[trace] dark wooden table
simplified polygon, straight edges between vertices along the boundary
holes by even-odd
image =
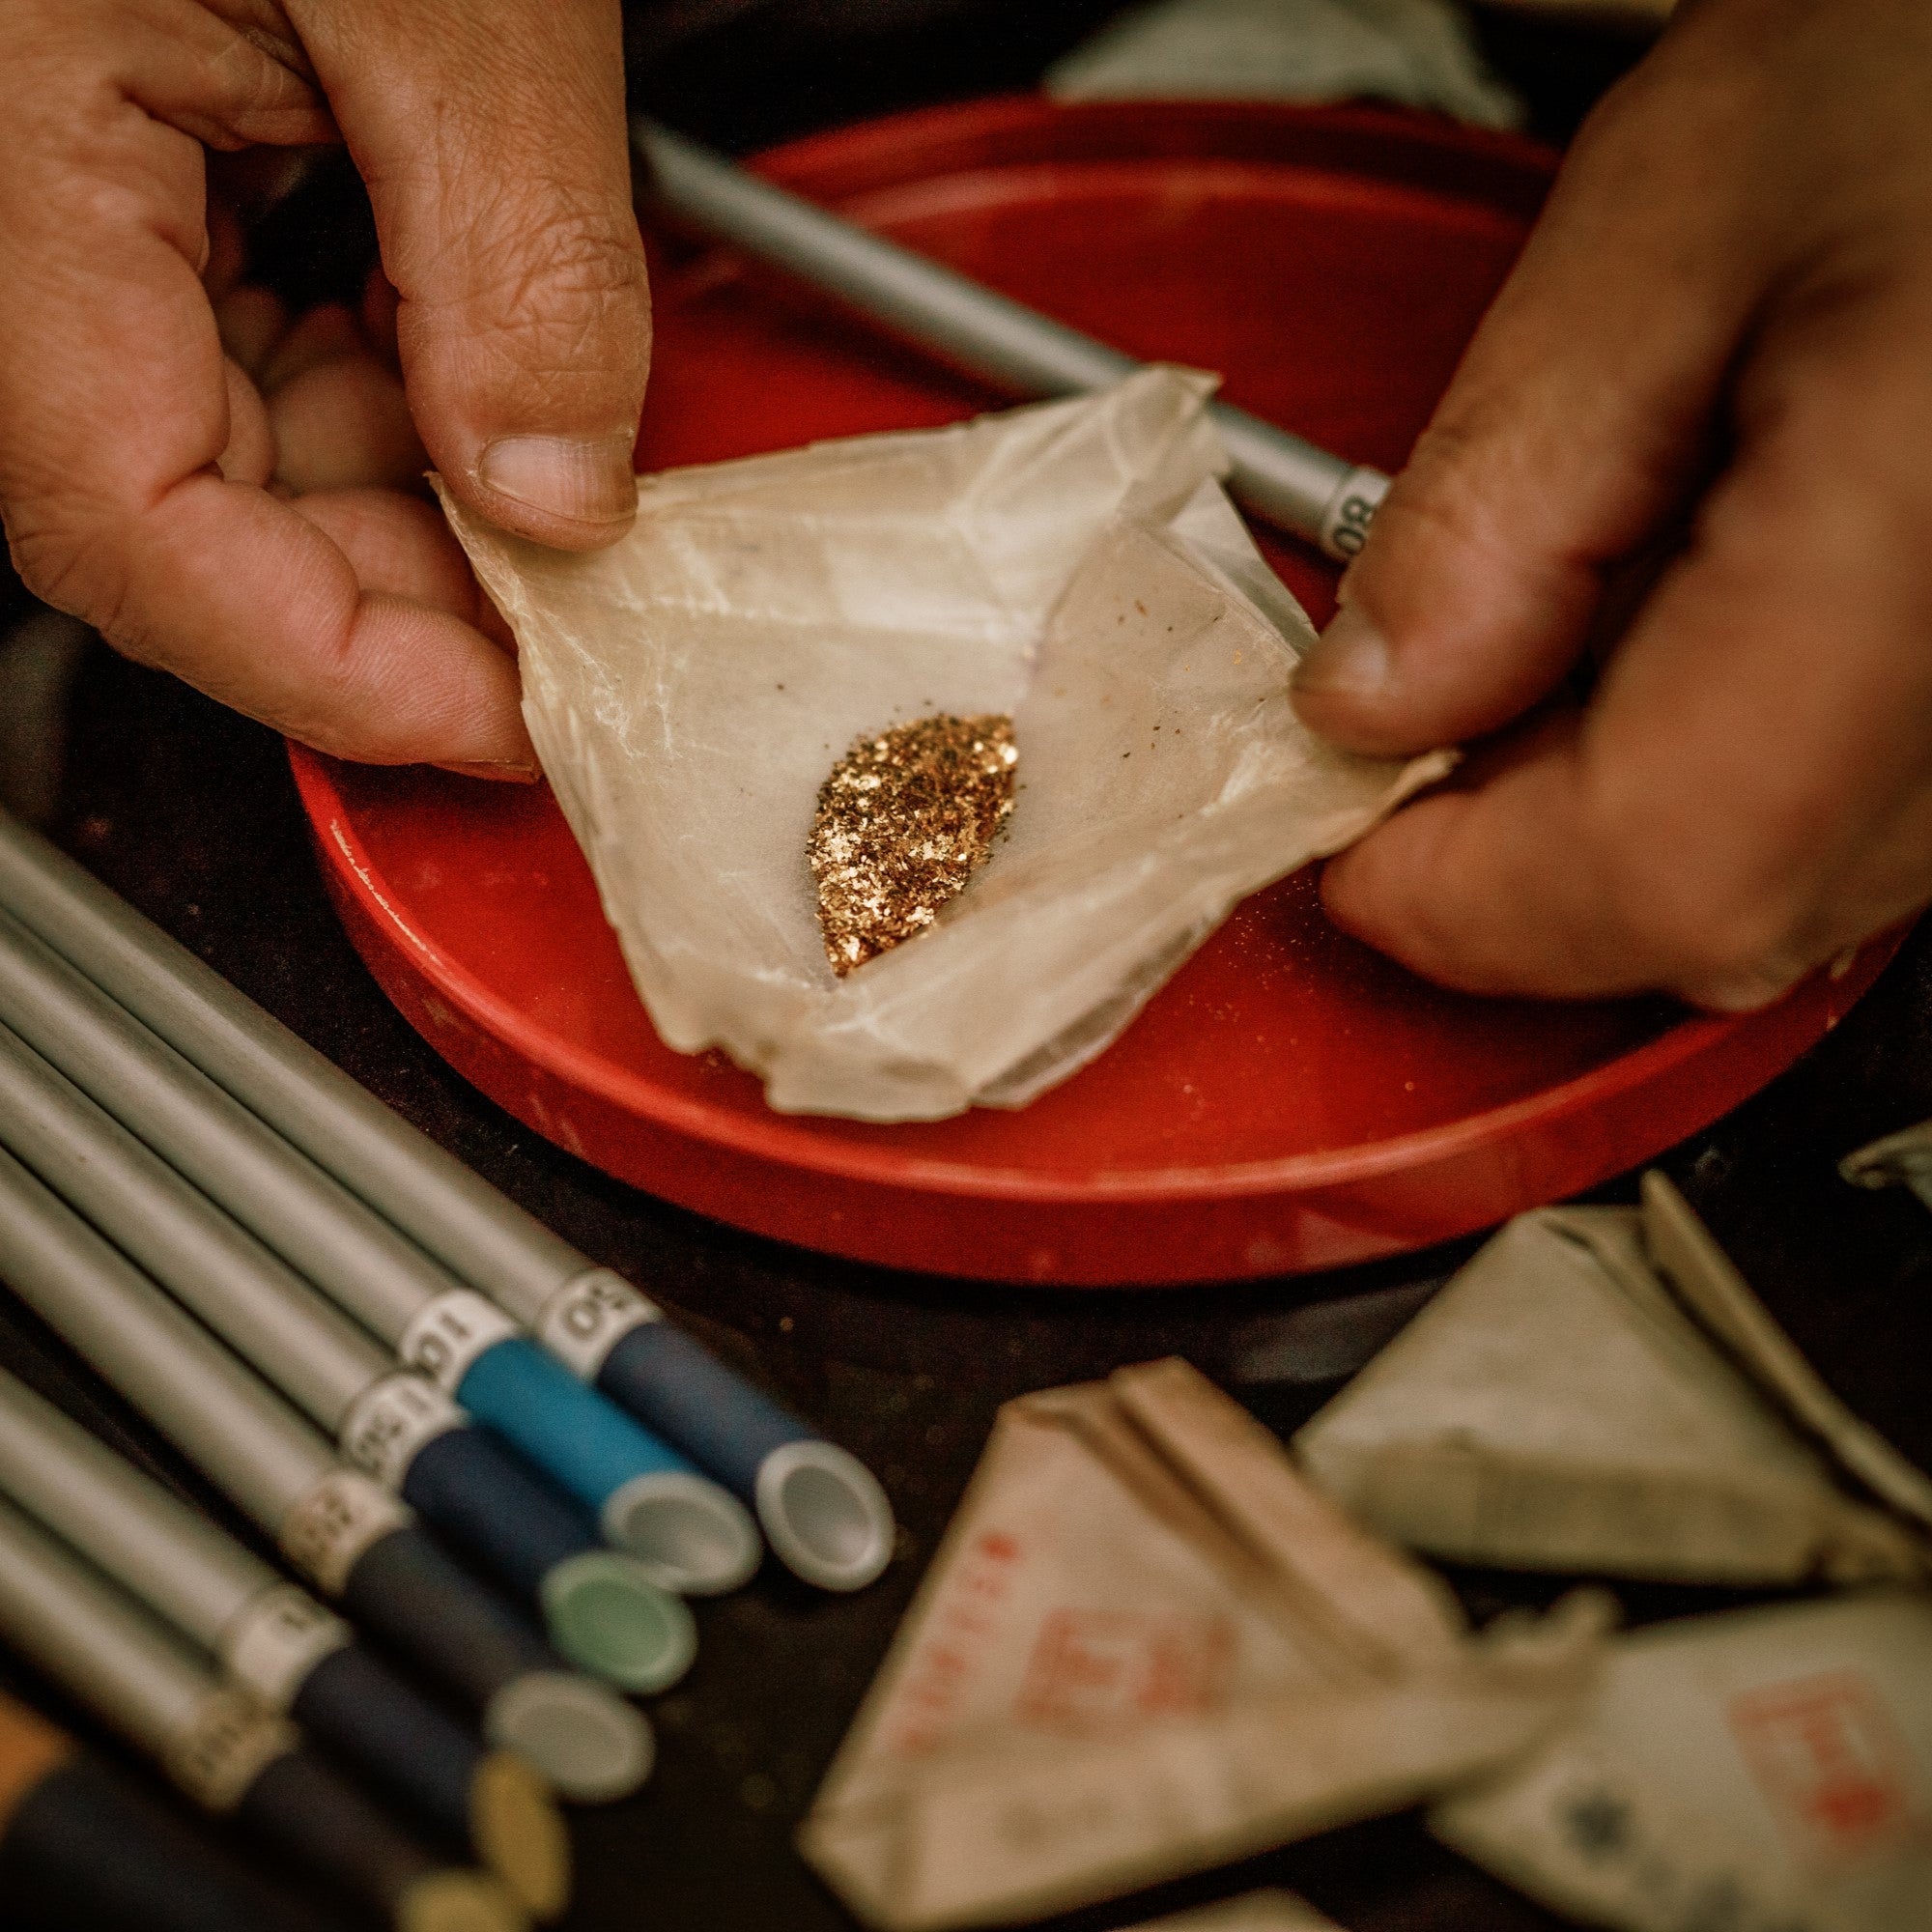
[[[468,1088],[399,1020],[361,967],[326,905],[278,740],[169,681],[95,651],[79,678],[53,832],[88,866],[386,1100],[590,1254],[637,1281],[869,1463],[890,1490],[904,1529],[898,1557],[879,1584],[850,1600],[822,1597],[768,1567],[750,1589],[700,1609],[701,1654],[689,1680],[652,1706],[662,1758],[644,1794],[578,1821],[582,1888],[569,1928],[652,1927],[654,1932],[814,1932],[850,1923],[790,1850],[790,1835],[879,1661],[1003,1400],[1173,1351],[1187,1356],[1283,1431],[1310,1414],[1462,1259],[1472,1243],[1337,1275],[1185,1292],[1035,1293],[917,1278],[831,1262],[705,1222],[610,1180],[539,1139]],[[1932,1334],[1932,1223],[1909,1198],[1859,1194],[1834,1179],[1835,1158],[1863,1140],[1932,1114],[1932,942],[1919,935],[1838,1032],[1763,1094],[1662,1160],[1844,1395],[1922,1459],[1932,1454],[1924,1368]],[[1095,1931],[1262,1884],[1289,1885],[1359,1932],[1513,1932],[1556,1921],[1442,1850],[1406,1817],[1379,1821],[1055,1923]],[[919,94],[888,61],[784,92],[714,89],[682,54],[660,76],[695,132],[748,140]],[[39,1325],[0,1295],[0,1357],[239,1529],[231,1514]],[[1628,52],[1530,41],[1539,122],[1558,134]],[[285,287],[319,294],[340,278],[366,228],[299,212],[282,238]],[[953,84],[1010,81],[1044,54],[1025,38],[985,48],[976,76],[964,38],[950,55]],[[1556,1594],[1548,1579],[1463,1574],[1454,1579],[1476,1617]],[[1715,1591],[1622,1589],[1634,1619],[1720,1607],[1738,1599]],[[82,1724],[49,1689],[0,1664],[0,1674]],[[1603,1198],[1631,1199],[1629,1179]]]

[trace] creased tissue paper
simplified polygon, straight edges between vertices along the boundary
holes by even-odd
[[[1560,1724],[1592,1679],[1605,1605],[1587,1592],[1548,1614],[1471,1636],[1452,1595],[1431,1574],[1351,1522],[1300,1477],[1276,1438],[1187,1364],[1172,1359],[1008,1403],[953,1522],[799,1836],[805,1856],[864,1922],[899,1931],[1016,1922],[1217,1863],[1449,1790],[1537,1746]]]
[[[718,1046],[763,1078],[774,1108],[881,1120],[941,1118],[975,1104],[1020,1106],[1100,1052],[1241,896],[1360,836],[1400,800],[1448,768],[1446,753],[1405,765],[1342,754],[1303,729],[1287,699],[1289,672],[1313,632],[1261,557],[1216,480],[1227,461],[1203,410],[1210,378],[1155,367],[1097,395],[1007,412],[947,429],[866,437],[641,479],[636,528],[606,552],[569,555],[503,535],[444,497],[451,524],[519,641],[526,720],[550,781],[587,857],[633,978],[662,1038],[681,1052]],[[821,784],[857,738],[938,714],[1012,717],[1019,754],[1014,810],[991,860],[925,931],[839,979],[826,961],[807,852]]]

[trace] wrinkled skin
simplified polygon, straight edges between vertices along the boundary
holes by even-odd
[[[644,265],[631,206],[617,0],[0,0],[0,122],[9,134],[0,201],[0,504],[14,563],[32,591],[98,626],[115,645],[311,744],[355,758],[438,761],[505,778],[535,777],[507,642],[419,484],[432,463],[466,501],[501,526],[551,544],[589,549],[620,534],[636,509],[629,457],[648,371],[649,315]],[[269,296],[236,285],[241,232],[210,186],[210,152],[283,148],[344,139],[371,191],[383,254],[360,315],[324,308],[290,326]]]
[[[1327,869],[1324,897],[1341,923],[1432,977],[1476,990],[1582,996],[1660,987],[1718,1009],[1760,1005],[1817,964],[1932,901],[1932,7],[1910,0],[1691,0],[1642,65],[1601,104],[1569,156],[1547,210],[1344,584],[1344,610],[1297,680],[1296,706],[1310,725],[1359,750],[1392,753],[1492,734],[1455,787],[1416,803]],[[1603,671],[1579,707],[1571,673],[1587,649]]]

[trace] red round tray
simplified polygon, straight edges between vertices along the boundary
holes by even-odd
[[[1690,1016],[1662,1001],[1564,1007],[1471,1000],[1430,987],[1330,927],[1306,872],[1248,900],[1100,1060],[1028,1108],[895,1127],[777,1116],[753,1079],[716,1055],[681,1057],[661,1045],[631,987],[584,863],[548,791],[486,785],[435,772],[351,767],[296,748],[291,757],[335,902],[373,973],[411,1022],[472,1083],[540,1133],[629,1182],[741,1227],[852,1258],[950,1274],[1065,1284],[1188,1282],[1320,1268],[1407,1249],[1480,1228],[1633,1166],[1707,1122],[1784,1067],[1847,1009],[1890,953],[1885,943],[1752,1016]],[[1358,461],[1397,468],[1523,238],[1552,163],[1530,144],[1381,111],[1150,104],[1067,108],[1023,99],[920,112],[795,143],[759,163],[771,176],[1127,350],[1225,371],[1229,398]],[[645,468],[729,458],[829,436],[946,422],[1001,401],[821,303],[716,256],[655,250],[659,347],[639,454]],[[1330,567],[1283,543],[1269,553],[1319,623],[1333,606]]]

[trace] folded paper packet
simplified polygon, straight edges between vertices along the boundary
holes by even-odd
[[[1361,1520],[1401,1544],[1448,1560],[1527,1569],[1739,1585],[1918,1577],[1926,1571],[1927,1546],[1912,1524],[1877,1506],[1826,1444],[1742,1363],[1727,1358],[1658,1270],[1662,1258],[1684,1278],[1728,1264],[1662,1177],[1653,1177],[1643,1208],[1544,1209],[1514,1220],[1293,1439],[1295,1457],[1321,1489]]]
[[[1599,1686],[1556,1739],[1492,1782],[1446,1800],[1430,1819],[1437,1836],[1524,1892],[1588,1922],[1636,1932],[1921,1932],[1932,1927],[1932,1597],[1889,1589],[1797,1605],[1725,1613],[1657,1626],[1616,1639]]]
[[[1879,1499],[1915,1529],[1922,1548],[1932,1532],[1932,1478],[1848,1407],[1829,1387],[1756,1295],[1666,1176],[1652,1170],[1642,1179],[1645,1240],[1652,1261],[1677,1296],[1762,1394],[1844,1477]]]
[[[1301,727],[1286,696],[1291,668],[1313,636],[1303,612],[1266,567],[1216,480],[1228,461],[1203,411],[1211,379],[1157,367],[1098,395],[1009,412],[947,429],[866,437],[642,479],[636,527],[608,551],[573,555],[504,536],[443,497],[456,535],[518,639],[526,722],[659,1036],[681,1052],[719,1046],[763,1077],[774,1108],[888,1120],[946,1117],[974,1104],[1020,1106],[1097,1054],[1240,897],[1359,837],[1406,794],[1447,769],[1446,753],[1405,764],[1350,757]],[[938,713],[1012,716],[1019,753],[1017,805],[992,859],[930,928],[839,980],[825,959],[806,849],[820,785],[856,738]]]
[[[1144,1922],[1129,1932],[1341,1932],[1332,1921],[1293,1894],[1271,1889],[1247,1893],[1226,1901]]]
[[[1842,1179],[1869,1189],[1907,1184],[1925,1207],[1932,1209],[1932,1120],[1885,1136],[1853,1151],[1838,1163]]]
[[[1607,1605],[1587,1592],[1544,1619],[1470,1637],[1453,1599],[1431,1575],[1352,1523],[1298,1476],[1278,1441],[1185,1363],[1169,1360],[1007,1404],[953,1523],[799,1836],[803,1854],[863,1921],[899,1931],[1018,1921],[1131,1889],[1435,1795],[1524,1751],[1563,1719],[1589,1679]]]

